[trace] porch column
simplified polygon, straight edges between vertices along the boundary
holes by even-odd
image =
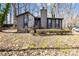
[[[60,27],[62,30],[62,20],[60,20]]]
[[[54,23],[56,29],[56,18],[55,20],[55,25]]]

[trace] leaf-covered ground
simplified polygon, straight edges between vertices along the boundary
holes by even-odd
[[[0,32],[0,55],[79,55],[79,35],[57,35],[43,36],[38,36],[40,35],[35,36],[31,34],[27,33],[12,33],[6,32],[8,33],[2,32]],[[37,47],[39,49],[36,49]],[[24,49],[23,51],[21,50]],[[34,47],[35,49],[33,49]],[[43,49],[40,49],[41,48]],[[7,51],[4,51],[5,50]]]

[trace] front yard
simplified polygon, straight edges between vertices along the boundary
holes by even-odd
[[[32,35],[33,34],[25,33],[14,33],[6,32],[8,33],[2,32],[0,32],[0,55],[79,55],[79,35],[57,35],[43,36],[38,36],[40,35],[36,36]]]

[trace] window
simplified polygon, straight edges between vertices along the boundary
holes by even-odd
[[[56,28],[61,28],[61,20],[57,19],[56,20]]]
[[[52,28],[55,28],[55,20],[52,20]]]
[[[47,23],[47,27],[50,28],[52,28],[52,20],[50,19],[48,19]]]
[[[56,28],[58,28],[58,19],[56,19]]]

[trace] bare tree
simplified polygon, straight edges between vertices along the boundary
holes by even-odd
[[[47,3],[41,3],[41,7],[47,9]]]
[[[51,13],[53,18],[55,18],[56,7],[56,3],[53,3],[52,6]]]
[[[76,4],[68,3],[64,3],[66,4],[60,3],[57,4],[53,4],[56,6],[52,8],[54,9],[53,10],[55,9],[55,11],[54,10],[53,13],[59,17],[63,17],[64,19],[64,24],[65,26],[64,27],[70,26],[71,27],[75,24],[71,22],[74,21],[73,18],[75,15],[75,5],[74,7],[72,6]],[[69,21],[70,21],[70,22],[69,23]],[[54,13],[54,12],[55,12],[55,13]]]
[[[16,28],[16,3],[12,3],[14,15],[14,21],[13,28]]]

